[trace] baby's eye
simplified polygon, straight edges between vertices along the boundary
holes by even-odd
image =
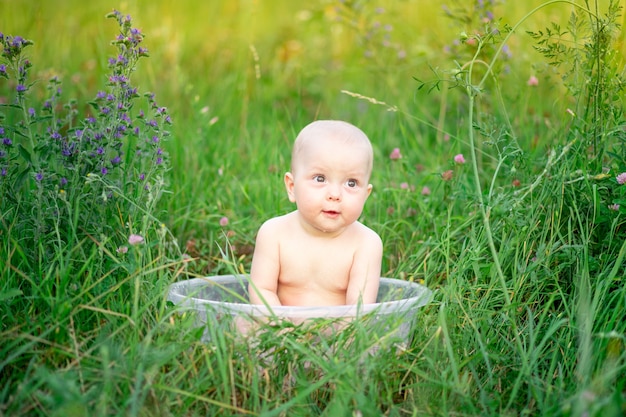
[[[313,178],[314,181],[317,182],[321,183],[325,182],[325,177],[322,175],[315,175]]]
[[[357,180],[351,179],[349,180],[348,180],[346,184],[349,188],[353,188],[357,186],[358,184]]]

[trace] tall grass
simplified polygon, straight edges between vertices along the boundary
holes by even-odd
[[[164,1],[126,6],[145,36],[151,55],[132,76],[143,92],[153,91],[172,117],[167,195],[149,211],[154,239],[131,247],[124,258],[100,235],[60,245],[36,267],[28,258],[43,241],[25,241],[3,212],[0,233],[0,415],[349,415],[485,415],[622,416],[626,411],[625,185],[616,180],[626,167],[623,103],[624,61],[622,18],[618,3],[555,1],[540,3],[449,2],[444,13],[437,2],[388,2],[383,10],[369,2],[317,2],[310,5],[183,1],[176,7]],[[383,275],[421,282],[435,291],[434,300],[417,314],[408,346],[386,345],[357,324],[340,334],[322,337],[316,325],[269,329],[252,346],[217,324],[208,327],[210,342],[203,341],[191,315],[165,302],[168,284],[187,277],[248,271],[256,229],[267,218],[293,209],[283,194],[282,178],[296,131],[314,118],[347,118],[368,133],[375,147],[374,189],[362,221],[379,232],[385,244]],[[96,1],[83,8],[73,3],[1,2],[0,32],[34,39],[30,59],[42,78],[59,72],[64,83],[63,98],[77,97],[79,109],[97,92],[115,30],[102,16],[111,10]],[[0,83],[0,97],[10,97],[12,86]],[[124,212],[111,222],[123,228]],[[401,159],[388,157],[398,147]],[[465,163],[454,161],[462,153]]]

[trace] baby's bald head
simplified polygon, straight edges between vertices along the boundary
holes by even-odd
[[[332,146],[332,143],[352,146],[359,148],[364,149],[367,156],[367,161],[366,159],[368,178],[371,173],[373,164],[373,151],[371,143],[366,135],[362,130],[351,124],[343,121],[335,120],[319,120],[311,123],[303,128],[298,135],[295,141],[292,152],[291,167],[293,173],[297,168],[299,160],[311,147],[318,146]]]

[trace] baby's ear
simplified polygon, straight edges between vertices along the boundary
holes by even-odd
[[[294,184],[294,178],[292,173],[290,172],[286,172],[284,176],[284,181],[285,185],[288,195],[289,200],[293,203],[295,203]]]
[[[370,195],[373,188],[373,185],[372,184],[368,184],[367,189],[367,193],[368,197]]]

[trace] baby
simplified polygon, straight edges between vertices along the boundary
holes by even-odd
[[[250,275],[249,293],[251,304],[267,304],[271,306],[324,306],[375,303],[379,285],[383,244],[377,233],[357,221],[373,188],[369,182],[373,163],[373,151],[370,141],[360,129],[346,122],[328,120],[312,122],[297,135],[292,153],[291,170],[284,175],[284,181],[289,199],[296,204],[296,211],[266,221],[258,231]]]

